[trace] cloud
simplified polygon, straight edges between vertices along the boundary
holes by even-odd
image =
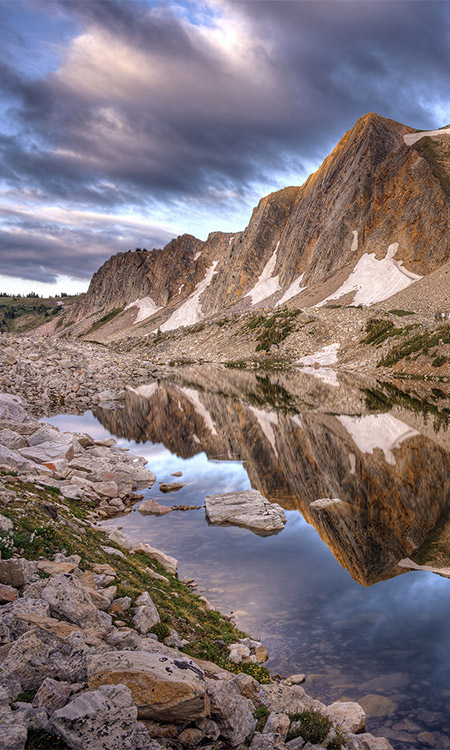
[[[244,226],[256,197],[286,184],[301,183],[357,118],[369,110],[424,128],[440,126],[450,95],[448,72],[449,5],[432,0],[395,2],[352,0],[240,2],[217,0],[189,3],[120,2],[116,0],[48,0],[37,5],[51,25],[52,67],[30,73],[18,63],[17,45],[35,44],[22,17],[9,22],[24,26],[14,39],[15,55],[2,61],[0,84],[4,93],[6,129],[0,139],[0,175],[15,203],[35,204],[37,213],[48,204],[100,214],[139,213],[172,222],[174,232],[221,229],[232,216],[240,218],[234,229]],[[46,249],[30,240],[30,274],[33,254],[43,254],[45,268],[56,269],[64,254],[55,252],[61,244],[73,253],[79,239],[81,248],[91,241],[89,259],[116,250],[118,243],[101,222],[98,232],[74,227],[71,243],[55,228],[56,238]],[[56,46],[58,23],[64,32]],[[44,44],[45,28],[39,27],[40,42]],[[93,266],[88,258],[85,271]]]

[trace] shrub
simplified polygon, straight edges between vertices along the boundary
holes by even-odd
[[[299,726],[288,732],[288,740],[293,739],[300,735],[305,741],[313,744],[317,744],[324,741],[332,725],[331,720],[319,711],[312,709],[308,709],[300,713],[289,715],[291,722],[299,723]]]

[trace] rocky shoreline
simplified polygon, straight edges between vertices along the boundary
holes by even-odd
[[[274,677],[261,665],[267,656],[263,645],[245,635],[177,577],[177,561],[144,543],[133,546],[120,531],[106,532],[98,528],[98,518],[113,512],[124,513],[136,499],[136,490],[153,483],[156,477],[144,467],[145,462],[117,448],[112,441],[96,441],[85,434],[65,433],[38,421],[30,412],[39,413],[37,396],[31,408],[19,396],[9,393],[0,395],[0,504],[1,508],[0,613],[0,746],[15,750],[37,747],[100,750],[152,750],[190,747],[264,750],[307,749],[390,750],[389,741],[364,733],[365,715],[359,703],[337,703],[327,706],[309,697],[300,684],[304,676]]]

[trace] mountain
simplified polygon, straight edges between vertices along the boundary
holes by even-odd
[[[439,268],[449,259],[450,179],[450,128],[423,133],[371,112],[359,119],[353,128],[345,134],[317,171],[301,187],[288,187],[264,197],[253,211],[248,227],[236,234],[213,232],[205,242],[190,235],[182,235],[160,250],[120,253],[112,257],[94,274],[88,292],[67,312],[63,330],[81,336],[104,324],[106,336],[126,331],[126,335],[139,335],[159,329],[164,332],[195,323],[228,309],[232,311],[278,306],[294,298],[297,306],[310,307],[337,300],[342,304],[370,305],[388,298]]]

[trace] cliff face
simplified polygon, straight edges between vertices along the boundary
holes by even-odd
[[[153,330],[160,325],[169,329],[183,325],[184,311],[172,319],[172,312],[183,303],[189,311],[188,324],[237,304],[241,307],[281,304],[306,289],[298,299],[300,306],[313,289],[319,303],[331,292],[340,296],[338,289],[354,269],[358,273],[354,287],[370,285],[374,267],[379,275],[378,285],[383,287],[385,277],[398,278],[395,291],[440,267],[449,257],[450,184],[449,131],[417,138],[411,128],[372,113],[360,119],[343,137],[318,170],[300,187],[289,187],[263,198],[255,209],[245,231],[236,234],[212,233],[205,243],[189,235],[178,237],[161,250],[143,253],[118,254],[105,263],[93,278],[88,292],[71,313],[70,323],[96,311],[104,313],[148,296],[157,310]],[[364,300],[364,289],[360,301],[371,305],[373,294]],[[347,302],[355,292],[345,288]],[[149,308],[150,330],[154,310]],[[375,293],[383,300],[383,288]],[[327,293],[320,286],[327,282]],[[384,259],[384,265],[375,265]]]
[[[340,563],[364,586],[400,574],[398,562],[419,548],[448,508],[450,495],[449,474],[449,454],[445,449],[389,412],[359,416],[333,416],[312,410],[297,414],[275,409],[255,399],[261,391],[255,381],[244,398],[226,397],[219,389],[221,373],[217,373],[217,384],[214,390],[197,390],[190,384],[153,384],[128,393],[124,408],[116,411],[97,410],[96,416],[113,434],[143,441],[161,442],[172,452],[186,459],[204,450],[210,458],[244,460],[252,486],[270,500],[278,502],[286,509],[299,510],[308,522],[313,524]]]

